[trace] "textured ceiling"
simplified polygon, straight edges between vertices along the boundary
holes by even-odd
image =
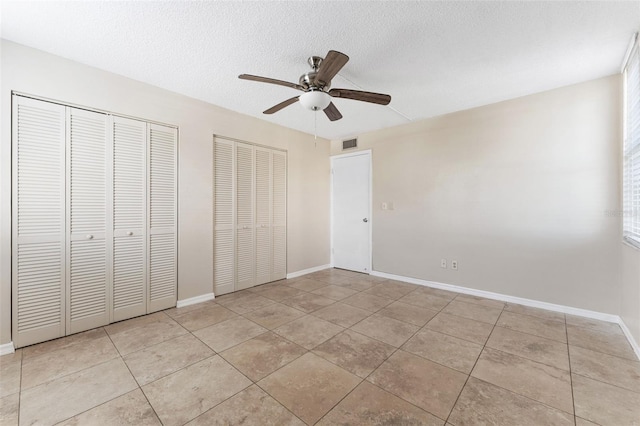
[[[612,74],[618,72],[631,35],[640,27],[640,2],[319,2],[277,2],[93,1],[39,2],[2,0],[2,38],[20,43],[301,131],[314,134],[314,114],[295,104],[271,116],[260,112],[300,92],[287,88],[237,79],[242,72],[295,82],[308,69],[307,56],[323,56],[331,49],[346,53],[351,59],[334,80],[331,86],[387,93],[393,97],[388,107],[341,99],[333,100],[345,118],[331,123],[321,112],[317,116],[317,135],[335,139],[555,88]]]

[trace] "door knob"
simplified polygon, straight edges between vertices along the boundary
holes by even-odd
[[[90,240],[94,238],[94,236],[89,234],[90,235],[86,235],[86,238]]]
[[[368,221],[368,219],[367,218],[363,218],[363,222],[367,223]]]
[[[127,234],[128,236],[132,236],[133,234],[133,232],[132,231],[128,231]]]

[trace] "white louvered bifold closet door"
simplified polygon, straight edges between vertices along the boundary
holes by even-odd
[[[272,252],[271,281],[279,280],[286,278],[287,270],[287,153],[274,150],[272,160]]]
[[[271,281],[272,253],[271,229],[272,181],[271,172],[272,150],[256,147],[255,152],[255,246],[255,257],[256,279],[255,285],[263,284]]]
[[[107,210],[107,184],[110,168],[107,160],[110,144],[110,132],[107,115],[74,108],[67,107],[67,143],[66,147],[67,183],[66,209],[67,225],[67,269],[66,273],[67,291],[67,334],[75,333],[108,324],[110,320],[111,275],[110,251]]]
[[[234,178],[235,174],[234,147],[234,142],[214,138],[214,237],[213,242],[214,294],[219,295],[234,291],[234,278],[235,266],[234,255],[235,251],[234,244],[234,192]]]
[[[147,123],[120,117],[113,117],[112,129],[113,137],[113,286],[113,322],[145,314],[147,312],[146,211],[146,141]]]
[[[236,277],[235,290],[245,289],[255,285],[254,213],[254,155],[255,151],[252,145],[236,143],[236,222]]]
[[[148,207],[148,215],[149,221],[148,234],[149,256],[148,260],[149,282],[147,312],[153,312],[175,306],[177,299],[177,170],[177,129],[155,124],[148,124],[149,190]]]
[[[65,112],[65,106],[14,96],[13,100],[12,137],[13,141],[12,220],[12,338],[16,348],[65,335]]]

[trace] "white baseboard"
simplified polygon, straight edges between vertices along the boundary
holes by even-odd
[[[211,300],[213,300],[215,297],[214,293],[208,293],[206,294],[205,294],[186,299],[180,300],[177,301],[176,307],[179,308],[200,303],[205,302]]]
[[[637,356],[640,361],[640,345],[635,341],[634,337],[622,319],[620,317],[620,321],[618,323],[622,330]]]
[[[15,349],[12,341],[8,343],[0,345],[0,356],[10,354],[15,352]]]
[[[310,268],[304,270],[298,271],[292,273],[288,273],[286,276],[287,279],[295,278],[304,275],[330,268],[332,266],[329,264],[325,264],[327,265],[323,265]]]
[[[370,275],[440,289],[507,302],[563,313],[573,315],[619,324],[631,346],[634,350],[640,360],[640,347],[620,317],[616,315],[556,304],[529,299],[481,290],[419,279],[391,274],[377,271],[371,271]]]

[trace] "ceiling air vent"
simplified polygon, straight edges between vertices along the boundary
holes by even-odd
[[[353,148],[357,148],[357,138],[353,138],[355,139],[344,140],[342,143],[342,150],[352,149]]]

